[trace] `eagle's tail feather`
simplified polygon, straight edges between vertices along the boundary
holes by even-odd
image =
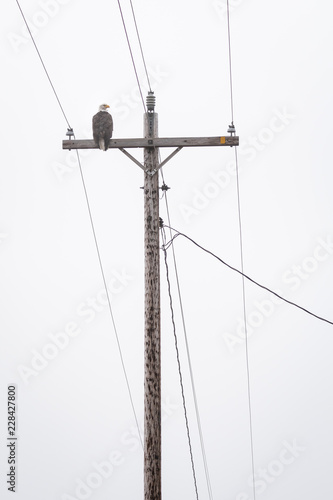
[[[99,141],[99,149],[105,151],[106,151],[105,143],[104,138],[100,138]]]

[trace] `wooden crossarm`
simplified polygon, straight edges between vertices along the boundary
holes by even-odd
[[[217,146],[239,146],[239,136],[219,136],[217,137],[199,137],[177,138],[161,138],[157,137],[152,139],[148,138],[116,139],[110,139],[109,149],[118,148],[134,148],[157,147],[194,147]],[[98,149],[98,147],[93,140],[63,140],[63,149]]]

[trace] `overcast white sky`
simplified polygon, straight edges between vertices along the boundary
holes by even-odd
[[[75,154],[61,150],[67,126],[33,46],[26,32],[15,0],[7,0],[1,4],[2,65],[0,203],[1,399],[0,417],[1,499],[13,498],[7,487],[7,384],[17,385],[18,440],[17,445],[17,500],[91,500],[143,498],[143,459],[108,309]],[[332,2],[301,0],[230,0],[236,130],[240,138],[239,161],[245,273],[321,316],[333,320],[332,127]],[[333,328],[286,304],[276,303],[268,292],[246,283],[246,311],[248,321],[254,455],[257,499],[309,500],[332,497],[333,437],[332,357]],[[241,278],[180,237],[175,244],[190,351],[214,500],[252,500],[248,403]],[[102,102],[110,103],[115,137],[143,137],[143,111],[116,0],[20,0],[46,66],[77,139],[91,137],[91,118]],[[226,0],[133,0],[158,112],[160,137],[225,135],[230,121]],[[86,152],[80,155],[127,373],[140,423],[143,417],[143,222],[142,171],[118,150]],[[164,168],[172,225],[235,266],[240,267],[240,254],[234,150],[225,148],[184,149]],[[195,498],[162,260],[163,436],[163,499]],[[198,434],[174,278],[171,272],[174,303],[200,500],[209,500]],[[147,87],[127,0],[122,2],[144,95]],[[161,200],[161,217],[166,220],[164,200]]]

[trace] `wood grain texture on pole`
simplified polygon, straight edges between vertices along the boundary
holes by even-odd
[[[145,334],[144,401],[144,432],[145,436],[144,453],[144,500],[161,500],[161,362],[160,339],[160,279],[159,238],[159,176],[157,171],[152,176],[149,172],[154,172],[158,164],[158,148],[144,148],[144,164],[145,168],[144,181],[144,203],[145,235],[144,239],[145,251]],[[145,137],[158,136],[158,118],[156,113],[149,112],[144,115],[145,119]]]

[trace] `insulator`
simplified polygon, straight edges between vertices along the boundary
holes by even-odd
[[[155,107],[156,97],[155,97],[153,92],[149,90],[148,95],[146,98],[146,101],[148,112],[153,112]]]
[[[70,141],[71,139],[71,138],[74,134],[73,130],[72,128],[68,128],[66,134],[66,136],[69,136]]]
[[[232,136],[236,131],[235,127],[233,123],[233,121],[230,126],[229,124],[228,133],[230,133]]]

